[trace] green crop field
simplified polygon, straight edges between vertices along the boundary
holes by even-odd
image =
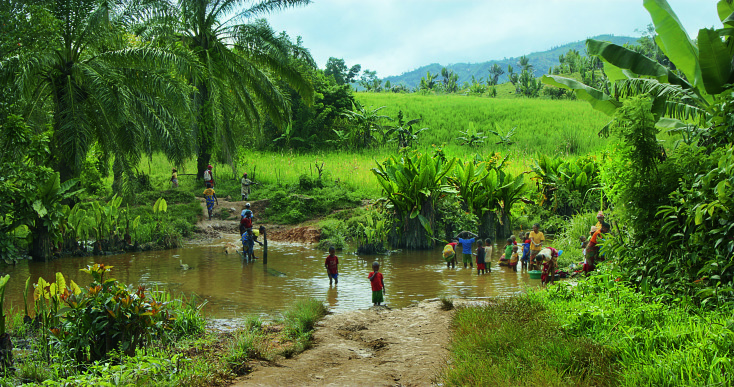
[[[487,157],[495,153],[510,156],[508,169],[515,174],[529,170],[533,157],[540,153],[567,156],[595,153],[604,149],[610,140],[598,136],[598,132],[610,119],[594,110],[586,102],[515,98],[507,99],[453,95],[433,95],[378,93],[357,93],[357,99],[367,107],[386,107],[378,113],[393,117],[402,109],[406,119],[423,118],[419,126],[430,128],[422,133],[416,149],[422,152],[432,152],[442,145],[447,157],[455,157],[466,160],[478,155]],[[324,177],[342,183],[371,197],[380,196],[379,186],[370,170],[375,167],[375,163],[397,152],[397,145],[391,143],[378,148],[349,151],[337,148],[330,150],[306,153],[247,150],[241,158],[241,164],[236,166],[238,175],[243,172],[254,173],[257,180],[264,184],[295,183],[301,175],[315,177],[319,174],[314,166],[323,164]],[[160,155],[155,155],[152,160],[143,160],[139,169],[150,174],[153,185],[160,189],[168,187],[171,165]],[[484,143],[476,147],[461,144],[456,138],[468,127],[470,122],[487,136]],[[496,123],[502,132],[517,126],[512,145],[496,145],[497,137],[487,132]],[[237,180],[230,165],[214,163],[218,181]],[[180,174],[195,173],[195,159],[179,166]],[[394,126],[394,121],[383,123]],[[188,178],[181,176],[182,184]]]
[[[592,108],[588,103],[579,101],[514,98],[508,99],[455,95],[434,95],[379,93],[357,93],[356,97],[364,106],[372,109],[385,106],[379,113],[393,118],[401,109],[406,119],[423,118],[419,126],[430,128],[421,134],[420,144],[424,146],[446,143],[452,148],[460,143],[454,138],[461,136],[460,131],[465,131],[472,122],[477,130],[485,132],[488,137],[485,141],[485,145],[477,149],[465,148],[464,153],[495,152],[517,154],[522,157],[531,156],[538,152],[557,155],[595,153],[607,146],[607,139],[598,137],[597,133],[609,122],[610,118]],[[494,130],[496,124],[502,133],[516,127],[513,146],[496,145],[497,137],[487,132],[488,128]]]

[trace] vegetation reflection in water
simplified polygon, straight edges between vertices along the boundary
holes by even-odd
[[[253,313],[263,314],[283,311],[299,297],[311,297],[324,300],[333,311],[340,311],[366,308],[371,305],[371,293],[366,278],[373,261],[378,260],[385,278],[387,306],[404,307],[415,301],[442,296],[480,297],[506,295],[523,290],[526,284],[537,286],[540,281],[532,280],[525,274],[497,266],[498,256],[493,257],[492,274],[477,276],[475,269],[447,269],[439,251],[402,251],[388,256],[359,256],[339,252],[339,286],[330,288],[323,263],[327,253],[305,245],[271,242],[269,248],[269,261],[266,267],[260,259],[252,263],[243,262],[238,255],[225,255],[223,247],[228,240],[222,239],[210,245],[196,245],[173,250],[83,258],[66,258],[46,263],[23,262],[8,268],[11,278],[6,291],[6,304],[21,308],[23,303],[22,294],[25,280],[30,274],[32,283],[37,282],[38,278],[53,279],[56,272],[62,272],[68,279],[84,284],[87,278],[79,270],[94,262],[115,266],[111,277],[133,285],[159,286],[170,289],[174,294],[196,295],[209,301],[204,310],[209,318],[234,318]],[[181,270],[180,261],[190,266],[190,270]]]

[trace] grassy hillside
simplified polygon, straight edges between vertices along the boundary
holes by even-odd
[[[488,71],[497,62],[505,72],[509,64],[518,70],[518,58],[505,58],[479,63],[462,63],[450,64],[445,66],[459,75],[459,84],[470,81],[472,76],[487,79]],[[579,41],[552,48],[546,51],[532,53],[527,55],[535,70],[535,75],[540,76],[547,73],[550,67],[559,65],[559,56],[567,53],[571,48],[585,54],[585,41]],[[388,80],[393,84],[404,84],[410,88],[414,88],[420,83],[420,79],[429,71],[434,74],[439,72],[444,65],[433,63],[402,74],[398,76],[390,76],[383,79]],[[616,44],[635,43],[638,38],[612,35],[600,35],[592,38],[598,40],[609,41]],[[500,82],[507,82],[507,74],[500,76]]]
[[[382,93],[357,93],[356,98],[365,106],[374,108],[385,106],[380,113],[394,118],[401,109],[406,119],[423,118],[419,126],[430,128],[421,134],[420,143],[423,148],[446,143],[448,148],[456,153],[511,153],[525,160],[538,152],[557,155],[594,153],[602,149],[607,143],[607,139],[598,137],[597,133],[609,121],[609,117],[591,108],[589,104],[581,101],[529,99],[522,98],[504,99],[454,95],[429,95]],[[456,138],[469,127],[471,122],[478,131],[484,131],[488,137],[484,145],[475,149],[462,146]],[[516,132],[512,138],[516,143],[510,146],[494,144],[499,139],[486,131],[494,128],[496,123],[503,133],[516,126]]]

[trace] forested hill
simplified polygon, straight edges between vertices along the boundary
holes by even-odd
[[[489,69],[496,63],[506,72],[508,65],[512,65],[518,73],[519,71],[518,58],[507,58],[499,60],[495,60],[479,63],[458,63],[445,66],[459,75],[459,85],[471,80],[473,74],[477,80],[481,77],[486,81]],[[579,41],[552,48],[546,51],[533,53],[527,55],[534,68],[536,77],[547,73],[551,67],[559,65],[559,56],[573,49],[585,55],[585,41]],[[439,73],[444,66],[436,62],[405,73],[401,75],[385,77],[383,81],[389,81],[394,85],[402,83],[410,88],[414,88],[420,83],[420,79],[429,71],[433,74]],[[609,41],[616,44],[634,43],[639,39],[634,37],[607,35],[600,35],[592,38],[598,40]],[[500,77],[500,83],[508,81],[506,73]]]

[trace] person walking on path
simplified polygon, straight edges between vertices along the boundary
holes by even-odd
[[[178,169],[174,168],[172,170],[172,175],[170,180],[172,183],[172,188],[178,188],[179,184],[178,185],[177,170]]]
[[[218,200],[216,196],[215,192],[211,185],[212,184],[207,183],[206,187],[207,187],[203,193],[205,199],[208,212],[209,220],[213,219],[212,218],[213,209],[215,202],[218,206]]]
[[[242,201],[248,200],[248,198],[251,192],[251,187],[252,181],[247,177],[247,173],[244,173],[242,178],[241,181],[241,189]]]
[[[534,270],[534,266],[535,256],[539,253],[543,246],[542,246],[545,239],[543,233],[539,229],[540,224],[536,223],[533,226],[532,230],[529,234],[530,242],[530,258],[531,266],[530,270]]]
[[[208,165],[206,170],[204,172],[203,176],[205,184],[210,184],[212,188],[215,186],[215,182],[213,176],[213,169],[212,165]]]
[[[329,284],[331,288],[333,279],[335,285],[338,285],[338,258],[335,254],[335,247],[330,245],[329,250],[329,254],[325,261],[325,266],[327,270],[327,274],[329,279]]]

